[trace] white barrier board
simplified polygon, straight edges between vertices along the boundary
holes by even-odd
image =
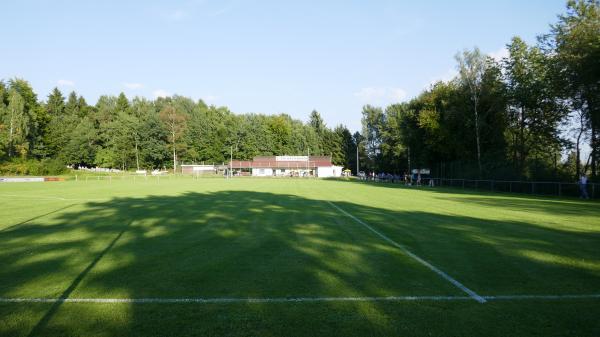
[[[42,177],[0,177],[0,183],[5,182],[44,182],[44,178]]]

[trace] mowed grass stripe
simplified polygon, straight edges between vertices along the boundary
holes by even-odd
[[[24,298],[25,302],[0,302],[0,336],[27,336],[62,294],[122,229],[123,221],[134,218],[135,222],[78,283],[64,304],[38,330],[40,336],[120,335],[143,336],[186,335],[305,335],[383,336],[398,335],[425,336],[446,334],[500,336],[519,334],[598,336],[600,269],[599,243],[600,215],[598,204],[572,200],[501,196],[433,189],[392,188],[388,186],[337,181],[290,179],[201,179],[197,181],[175,179],[165,183],[101,182],[2,186],[2,193],[30,196],[101,199],[84,202],[62,212],[46,216],[0,234],[0,297],[11,300]],[[491,303],[480,305],[448,282],[327,205],[328,199],[474,290]],[[67,201],[42,200],[22,204],[28,219]],[[0,209],[0,225],[18,209],[18,205]],[[454,300],[399,300],[411,298],[465,298]],[[396,301],[363,299],[398,297]],[[135,302],[155,299],[180,302]],[[27,302],[31,299],[44,299],[50,302]],[[89,300],[126,302],[83,302]]]
[[[144,216],[137,216],[136,225],[131,228],[82,283],[73,297],[146,297],[167,296],[189,297],[200,294],[207,297],[242,296],[270,297],[277,296],[321,296],[325,295],[348,296],[411,294],[453,295],[457,292],[442,281],[432,280],[429,271],[364,232],[359,226],[351,226],[326,204],[298,196],[244,191],[224,191],[216,193],[189,193],[174,197],[147,198],[144,202]],[[138,200],[132,199],[128,209],[138,209]],[[128,284],[128,291],[123,291],[123,284]]]
[[[347,185],[338,189],[330,188],[331,191],[352,190],[352,185],[358,185],[353,193],[343,193],[343,199],[351,201],[348,210],[373,225],[394,240],[408,247],[411,251],[438,266],[471,287],[478,293],[494,292],[500,294],[527,293],[551,294],[572,293],[594,293],[600,291],[600,260],[597,249],[600,244],[600,214],[598,204],[581,201],[534,197],[530,199],[520,197],[513,199],[504,196],[461,193],[457,195],[446,190],[387,187],[386,185],[360,183]],[[543,223],[550,213],[559,226],[553,227]],[[469,198],[487,199],[483,207],[477,203],[469,204]],[[518,211],[504,212],[508,200],[510,207],[521,207]],[[364,197],[373,195],[374,190],[386,197]],[[579,220],[590,224],[581,228]],[[340,192],[331,199],[341,200]],[[582,212],[575,213],[574,206]],[[373,208],[375,204],[381,205],[378,209]]]
[[[473,299],[481,303],[486,303],[485,299],[455,279],[438,268],[429,263],[405,248],[404,246],[399,244],[361,220],[329,201],[328,204],[347,216],[354,220],[390,244],[398,248],[407,255],[418,262],[431,270],[467,294]]]
[[[22,200],[15,201],[14,199],[10,201],[4,202],[2,206],[4,211],[9,214],[1,219],[0,224],[0,232],[9,230],[16,227],[41,218],[50,216],[54,214],[75,206],[77,204],[72,202],[39,200],[35,202],[35,210],[30,207],[24,207]]]
[[[88,264],[97,257],[130,220],[123,217],[117,217],[111,212],[103,212],[101,216],[96,218],[87,217],[85,212],[87,208],[81,204],[74,204],[69,208],[63,208],[58,211],[35,217],[27,222],[4,231],[0,231],[0,277],[3,281],[0,285],[0,295],[5,296],[47,296],[51,297],[60,296],[78,277]]]

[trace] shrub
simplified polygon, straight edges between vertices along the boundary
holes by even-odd
[[[58,160],[54,159],[33,160],[35,159],[25,160],[20,159],[2,163],[0,165],[0,175],[55,175],[64,173],[66,169],[65,165]]]

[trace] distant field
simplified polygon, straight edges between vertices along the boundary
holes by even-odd
[[[45,183],[5,183],[0,186],[0,336],[482,336],[600,336],[600,202],[495,194],[480,194],[444,189],[413,188],[348,181],[288,179],[219,178],[178,178],[92,180]]]

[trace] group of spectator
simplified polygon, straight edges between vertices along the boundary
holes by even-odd
[[[580,196],[580,198],[585,199],[589,199],[589,196],[587,190],[588,179],[586,175],[585,174],[581,174],[579,178]]]
[[[70,169],[77,170],[82,170],[92,172],[101,172],[120,173],[121,171],[122,170],[112,168],[92,167],[81,166],[73,165],[67,165],[66,167]]]
[[[379,182],[402,183],[407,186],[411,186],[413,185],[418,186],[427,185],[433,188],[434,184],[434,179],[429,177],[422,177],[420,173],[415,173],[410,175],[405,172],[403,175],[381,172],[381,173],[360,171],[358,174],[358,178],[362,180]],[[580,190],[580,198],[585,199],[589,199],[589,195],[587,190],[588,180],[587,175],[583,174],[579,177],[578,183]]]
[[[423,185],[434,186],[434,182],[432,178],[426,177],[422,177],[420,173],[413,174],[411,175],[405,172],[403,175],[382,172],[380,173],[372,172],[366,173],[361,171],[358,175],[359,179],[364,180],[380,182],[398,183],[402,183],[405,185],[410,186],[414,185],[419,186]]]

